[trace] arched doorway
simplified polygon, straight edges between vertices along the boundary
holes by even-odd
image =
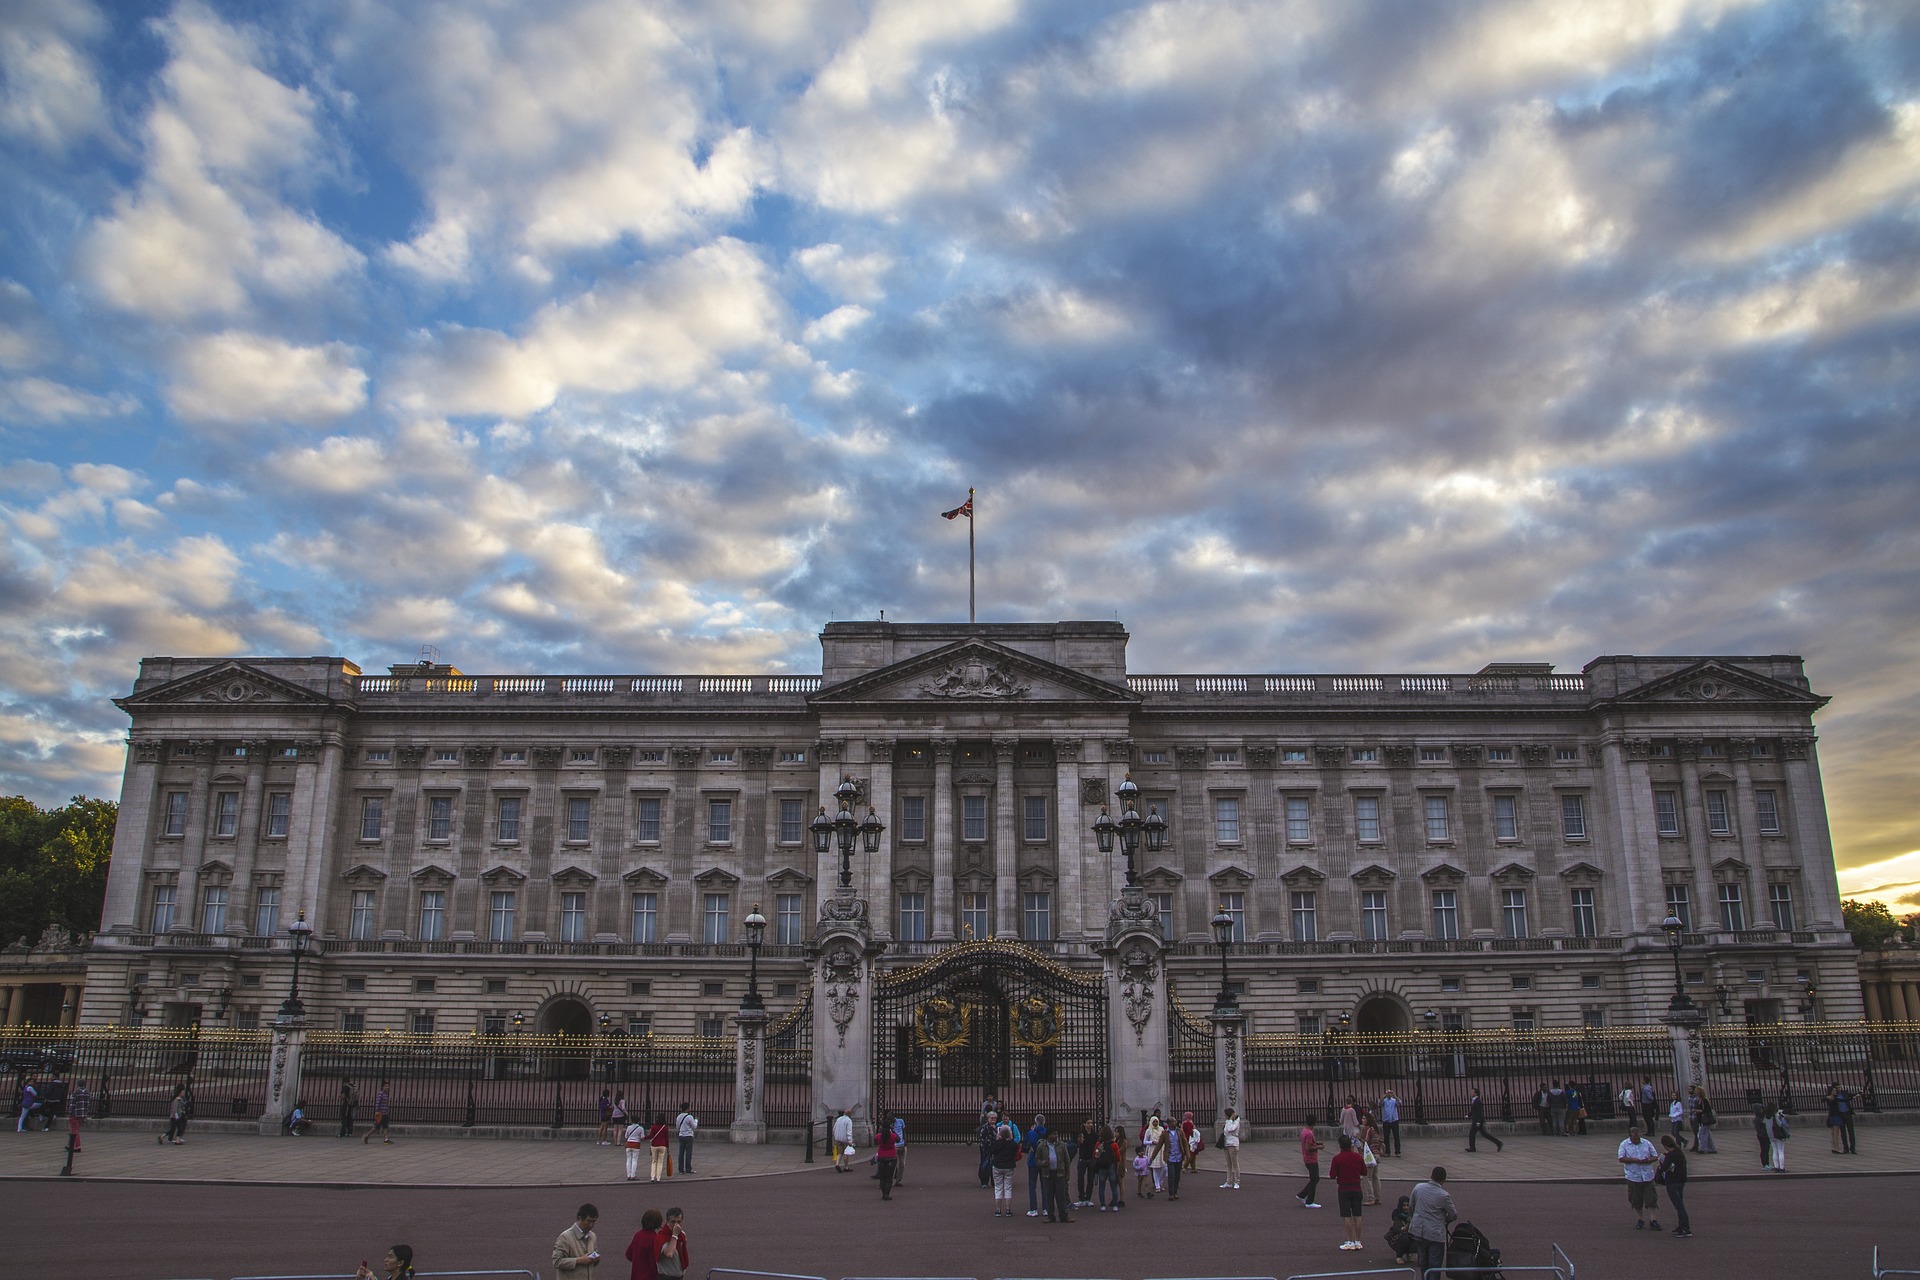
[[[586,1005],[575,997],[563,996],[551,1001],[541,1012],[538,1026],[543,1035],[566,1038],[551,1051],[550,1075],[559,1079],[583,1079],[589,1074],[593,1028],[592,1016]],[[577,1045],[568,1045],[565,1041],[578,1041]]]
[[[1404,1035],[1412,1031],[1409,1011],[1398,999],[1386,994],[1376,994],[1363,1000],[1357,1007],[1354,1020],[1356,1034],[1363,1037],[1373,1036]],[[1363,1039],[1357,1065],[1362,1076],[1374,1078],[1401,1076],[1407,1071],[1408,1056],[1400,1044],[1375,1044],[1371,1046]]]

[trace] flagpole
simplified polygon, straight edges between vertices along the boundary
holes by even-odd
[[[970,625],[976,624],[975,568],[975,528],[977,520],[977,508],[975,504],[975,490],[970,486],[968,503],[969,513],[969,621]]]

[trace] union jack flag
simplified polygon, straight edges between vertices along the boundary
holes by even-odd
[[[971,496],[958,507],[941,513],[942,517],[950,521],[963,516],[971,520],[973,516],[973,500]]]

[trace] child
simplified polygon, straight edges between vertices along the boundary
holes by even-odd
[[[1136,1149],[1136,1155],[1132,1163],[1136,1178],[1136,1198],[1144,1198],[1147,1194],[1147,1179],[1149,1175],[1149,1159],[1145,1145],[1139,1145]]]

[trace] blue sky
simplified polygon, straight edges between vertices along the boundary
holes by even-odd
[[[111,705],[146,654],[339,653],[377,671],[431,643],[467,671],[817,671],[817,629],[834,618],[964,618],[965,526],[937,518],[978,486],[983,619],[1121,618],[1137,671],[1468,671],[1496,658],[1578,665],[1604,652],[1800,652],[1833,706],[1821,718],[1823,766],[1845,883],[1899,899],[1920,889],[1916,329],[1920,303],[1920,17],[1906,5],[1706,2],[1480,3],[715,2],[120,4],[6,0],[0,54],[0,787],[47,801],[117,791],[125,721]]]

